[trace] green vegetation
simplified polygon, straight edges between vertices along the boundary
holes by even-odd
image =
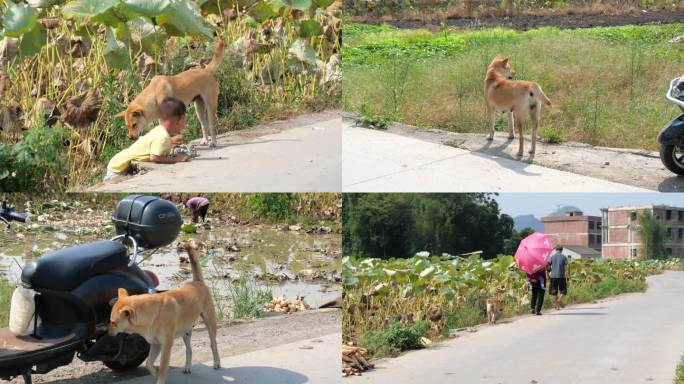
[[[639,224],[637,230],[642,243],[641,252],[641,257],[648,259],[663,259],[667,257],[665,250],[664,243],[666,236],[666,226],[662,221],[658,219],[650,212],[645,211],[640,213],[638,218]]]
[[[684,384],[684,357],[682,357],[682,359],[679,364],[677,368],[676,375],[674,382],[674,384]]]
[[[60,155],[66,135],[66,131],[58,123],[55,127],[49,128],[44,125],[40,125],[29,131],[23,133],[23,139],[17,143],[11,144],[0,142],[0,191],[29,190],[33,187],[44,183],[59,186],[63,183],[64,173],[67,168],[64,158]]]
[[[570,140],[605,146],[655,149],[657,133],[664,123],[680,112],[663,98],[670,80],[679,76],[684,62],[684,53],[668,40],[684,34],[684,23],[670,25],[606,27],[569,30],[546,27],[521,32],[499,28],[477,31],[445,30],[433,33],[427,30],[402,30],[387,26],[374,26],[345,25],[342,104],[345,110],[367,115],[385,116],[402,123],[461,132],[484,133],[489,124],[484,114],[482,88],[487,66],[496,55],[508,56],[518,79],[538,81],[554,105],[542,111],[540,131],[550,140]]]
[[[3,279],[0,279],[0,328],[9,326],[9,315],[10,311],[11,297],[16,286]]]
[[[382,330],[367,331],[360,337],[360,344],[367,348],[371,354],[377,357],[397,356],[402,351],[414,349],[419,349],[423,347],[421,339],[427,335],[430,327],[428,321],[420,321],[407,325],[399,321],[393,321],[386,329]]]
[[[272,300],[273,297],[271,291],[267,288],[262,287],[257,284],[256,280],[247,273],[243,273],[237,280],[228,284],[228,298],[230,305],[230,318],[237,319],[242,319],[255,318],[263,316],[263,308],[266,303]],[[220,318],[225,317],[222,312]]]
[[[396,332],[398,328],[395,324],[396,319],[402,319],[407,326],[413,322],[430,321],[428,336],[435,338],[447,336],[450,329],[472,326],[486,321],[485,299],[491,296],[497,297],[502,303],[501,314],[505,317],[528,312],[530,296],[525,276],[517,267],[512,256],[500,255],[496,259],[484,260],[476,256],[464,258],[449,255],[435,256],[423,251],[411,258],[382,260],[374,258],[359,258],[347,256],[343,258],[342,271],[345,294],[344,299],[343,337],[345,341],[354,341],[371,349],[376,348],[381,354],[396,355],[396,349],[390,349],[387,343],[378,342],[379,334]],[[569,288],[568,303],[590,302],[601,298],[626,292],[642,291],[646,289],[645,276],[659,273],[666,268],[677,268],[677,262],[578,259],[571,262],[568,268],[569,278]],[[551,303],[547,299],[545,308],[550,309]]]
[[[561,143],[563,140],[561,134],[556,128],[549,126],[542,128],[539,132],[539,136],[545,141],[549,143],[554,144]]]
[[[341,195],[335,193],[208,193],[200,195],[207,197],[211,203],[211,216],[228,219],[232,216],[235,220],[271,223],[298,223],[307,225],[324,224],[338,232],[340,226],[339,219],[341,215]],[[58,219],[64,218],[72,211],[89,209],[102,211],[108,221],[108,215],[114,208],[119,200],[128,195],[127,193],[92,193],[39,195],[15,193],[6,196],[10,205],[33,216],[48,214]],[[184,200],[198,194],[160,194],[150,193],[147,195],[156,195],[176,203],[183,214],[185,209],[181,206]],[[19,224],[14,227],[12,231],[20,231],[27,227]],[[191,225],[187,230],[192,231]]]
[[[460,254],[478,251],[482,251],[485,258],[490,258],[504,252],[506,241],[513,236],[513,219],[505,214],[500,214],[498,205],[491,195],[467,193],[461,194],[422,194],[380,193],[378,194],[344,194],[342,218],[343,226],[343,254],[348,255],[361,255],[381,258],[408,257],[422,250]]]
[[[52,168],[40,173],[44,176],[19,182],[2,180],[30,166],[20,158],[33,155],[22,147],[12,147],[14,161],[0,161],[0,191],[19,191],[41,188],[58,191],[89,184],[101,178],[105,165],[112,155],[130,144],[123,119],[115,118],[155,75],[173,75],[192,67],[203,66],[213,53],[217,39],[227,44],[224,60],[216,75],[220,85],[218,132],[247,128],[259,122],[288,117],[306,111],[317,111],[338,105],[339,99],[340,12],[331,0],[301,1],[257,0],[238,3],[225,1],[153,0],[143,3],[133,0],[74,0],[63,6],[64,1],[28,1],[10,2],[0,5],[0,18],[4,74],[0,78],[0,140],[10,144],[24,141],[22,130],[33,130],[44,125],[52,127],[61,122],[66,132],[61,144],[45,155],[39,151],[37,156],[40,163],[51,163],[56,152],[63,177],[55,181]],[[192,139],[199,136],[199,122],[191,110],[186,138]],[[0,156],[8,158],[9,145],[0,149]]]

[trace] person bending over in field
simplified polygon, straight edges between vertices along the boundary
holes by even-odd
[[[184,206],[191,210],[192,214],[192,223],[197,223],[201,217],[203,223],[205,221],[207,212],[209,207],[209,200],[206,198],[201,196],[197,196],[192,198],[184,200]]]
[[[183,102],[173,97],[166,97],[159,106],[160,112],[160,124],[141,137],[129,147],[118,153],[110,159],[104,180],[110,180],[130,174],[131,161],[147,161],[166,164],[189,161],[190,157],[185,154],[180,154],[169,156],[173,144],[180,144],[184,140],[182,135],[172,136],[183,131],[186,126],[186,108]]]

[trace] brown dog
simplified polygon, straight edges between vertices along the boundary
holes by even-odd
[[[489,324],[493,324],[496,322],[496,318],[498,314],[500,305],[500,301],[496,298],[494,297],[490,297],[486,299],[486,305],[487,319]]]
[[[186,348],[186,361],[183,373],[191,373],[192,354],[191,345],[191,334],[197,319],[201,316],[208,331],[214,362],[214,369],[220,368],[220,361],[216,341],[217,321],[213,302],[209,289],[204,283],[198,259],[197,245],[192,240],[182,244],[188,253],[194,280],[178,288],[161,293],[147,294],[129,296],[125,289],[119,288],[118,300],[113,307],[110,315],[109,334],[113,336],[121,332],[141,334],[151,346],[146,365],[147,369],[154,376],[158,376],[153,364],[161,351],[161,356],[157,384],[165,384],[173,341],[177,337],[182,335]]]
[[[201,125],[203,134],[202,145],[208,144],[212,147],[216,145],[216,119],[218,103],[219,86],[214,74],[222,59],[224,50],[224,43],[219,41],[212,59],[205,68],[196,68],[190,69],[174,76],[154,76],[149,85],[128,105],[126,110],[116,115],[118,117],[124,117],[128,130],[128,137],[132,140],[137,139],[148,124],[159,118],[159,105],[164,98],[172,96],[182,101],[186,106],[194,102],[197,115]]]
[[[513,124],[520,140],[517,156],[522,156],[524,144],[523,129],[527,114],[531,117],[532,130],[531,135],[531,148],[529,153],[534,153],[536,149],[537,131],[540,117],[541,103],[551,106],[551,102],[536,82],[512,80],[515,74],[509,65],[509,59],[497,57],[489,65],[484,83],[484,93],[487,116],[491,123],[491,130],[488,140],[493,140],[495,128],[496,112],[506,112],[508,116],[508,127],[509,139],[514,139]]]

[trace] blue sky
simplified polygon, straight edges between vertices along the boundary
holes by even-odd
[[[498,203],[502,212],[514,217],[519,215],[532,214],[539,218],[557,209],[558,205],[570,205],[578,207],[586,214],[599,215],[601,208],[612,206],[663,204],[684,207],[684,193],[660,193],[655,192],[651,193],[500,193],[499,196],[493,196]]]

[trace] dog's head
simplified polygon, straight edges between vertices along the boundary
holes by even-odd
[[[496,57],[490,64],[489,69],[494,71],[510,80],[514,78],[515,72],[510,66],[509,62],[509,58]]]
[[[108,332],[110,336],[114,336],[119,333],[124,332],[131,326],[135,319],[136,314],[134,308],[126,301],[129,296],[125,288],[119,288],[118,293],[118,299],[114,305],[110,314],[110,321],[108,325]]]
[[[129,139],[134,140],[138,139],[141,134],[143,130],[147,125],[148,121],[146,117],[142,108],[137,106],[129,106],[126,110],[116,115],[116,117],[123,117],[126,123],[128,131],[128,135]]]

